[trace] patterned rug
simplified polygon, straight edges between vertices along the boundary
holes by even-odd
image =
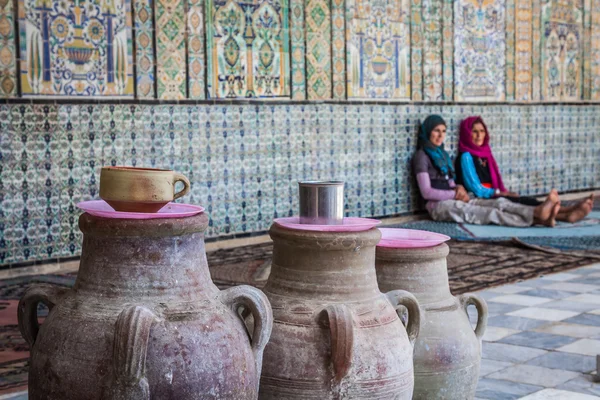
[[[598,262],[596,259],[565,254],[550,254],[540,251],[516,247],[508,242],[488,242],[482,243],[470,241],[465,242],[451,241],[448,262],[451,290],[456,294],[473,291],[531,278],[554,272],[563,271]],[[39,275],[16,278],[0,281],[0,395],[17,391],[26,390],[29,349],[19,333],[17,325],[17,303],[24,292],[31,284],[53,284],[68,287],[73,285],[76,277],[74,273],[62,275]],[[259,287],[263,287],[270,273],[271,243],[210,252],[208,256],[212,279],[221,289],[238,284],[249,284]],[[46,315],[47,310],[40,309],[41,319]]]

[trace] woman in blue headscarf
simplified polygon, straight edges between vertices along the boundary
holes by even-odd
[[[553,196],[537,207],[514,203],[504,198],[471,200],[464,186],[455,184],[455,172],[450,155],[445,151],[444,144],[447,126],[442,117],[438,115],[431,115],[424,120],[420,127],[418,142],[418,149],[413,158],[413,168],[421,195],[426,201],[426,208],[433,219],[439,221],[450,221],[483,225],[492,224],[520,227],[524,227],[539,224],[550,226],[554,226],[556,216],[560,207],[559,203]]]

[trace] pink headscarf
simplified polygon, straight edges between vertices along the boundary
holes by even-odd
[[[467,152],[476,157],[487,159],[489,167],[492,182],[492,187],[501,191],[506,192],[497,164],[493,156],[489,143],[489,132],[487,127],[481,117],[477,116],[472,116],[463,120],[460,126],[459,153]],[[473,143],[472,136],[472,128],[475,123],[481,123],[486,131],[486,135],[482,146],[478,146]]]

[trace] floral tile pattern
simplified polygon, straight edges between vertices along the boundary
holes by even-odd
[[[422,15],[422,0],[412,0],[410,8],[410,57],[411,79],[411,97],[413,101],[419,101],[423,100],[423,81],[422,77],[423,69],[423,38]]]
[[[454,4],[453,0],[443,0],[443,52],[442,56],[443,66],[443,100],[450,101],[454,99],[454,48]]]
[[[515,30],[515,100],[520,101],[531,101],[532,79],[532,37],[533,33],[532,28],[532,0],[515,0],[515,13],[516,17]]]
[[[455,100],[486,101],[503,101],[505,97],[505,40],[506,35],[504,2],[500,0],[490,1],[482,3],[474,0],[460,0],[455,3],[455,41],[454,45],[455,53]]]
[[[541,4],[542,0],[532,0],[532,94],[531,99],[538,102],[541,98],[541,75],[540,71],[541,65],[541,38],[542,34],[541,29]]]
[[[590,36],[591,48],[590,57],[591,78],[590,100],[600,100],[600,0],[592,0],[591,15],[591,19]]]
[[[515,24],[515,0],[506,0],[506,75],[506,99],[510,101],[515,100]]]
[[[542,38],[542,66],[541,70],[542,76],[542,100],[580,100],[582,96],[582,67],[583,63],[582,56],[583,11],[581,2],[570,0],[542,0],[542,27],[544,34]]]
[[[135,41],[136,45],[136,93],[138,98],[147,99],[151,99],[155,98],[155,75],[154,70],[155,66],[154,45],[153,12],[153,0],[134,0],[134,6]]]
[[[346,32],[345,11],[345,0],[331,0],[332,35],[331,41],[332,51],[332,60],[333,74],[332,78],[333,84],[333,98],[337,100],[342,100],[346,99],[346,85],[345,38]]]
[[[208,91],[211,98],[225,98],[290,97],[289,34],[288,14],[289,8],[287,0],[261,1],[245,0],[241,1],[209,0],[207,4],[207,39]]]
[[[331,52],[332,46],[331,37],[331,9],[329,0],[306,0],[305,6],[306,46],[306,70],[307,96],[309,100],[322,99],[331,99],[332,95],[332,56]]]
[[[296,100],[302,100],[306,99],[306,85],[305,62],[305,55],[306,51],[305,38],[304,5],[304,0],[290,0],[290,28],[291,50],[291,71],[292,93],[292,98]]]
[[[422,0],[423,36],[423,98],[427,101],[439,101],[443,99],[443,80],[442,53],[443,49],[442,42],[442,10],[443,0]]]
[[[93,96],[132,97],[134,84],[133,73],[130,0],[115,2],[108,0],[83,0],[75,2],[55,2],[51,8],[44,2],[33,0],[19,0],[19,38],[21,58],[20,69],[21,90],[23,95],[50,96]]]
[[[378,98],[399,99],[410,100],[410,2],[406,0],[347,0],[347,94],[349,99],[374,99]]]
[[[205,99],[205,65],[204,42],[205,37],[204,32],[204,14],[203,10],[204,6],[204,0],[188,0],[187,11],[187,48],[188,78],[187,76],[189,98],[194,99]]]
[[[16,53],[17,53],[15,36],[13,0],[0,0],[0,97],[8,97],[15,96],[17,92]]]
[[[185,7],[184,0],[155,0],[156,28],[157,82],[157,94],[159,99],[170,100],[184,99],[187,97],[186,66],[186,54],[185,29],[181,29],[186,25]]]

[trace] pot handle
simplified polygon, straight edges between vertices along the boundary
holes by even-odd
[[[475,334],[480,341],[484,335],[487,326],[488,314],[487,302],[479,296],[475,294],[470,293],[466,293],[458,296],[459,301],[464,310],[468,317],[468,313],[467,309],[470,304],[475,305],[478,313],[477,324],[475,328]]]
[[[21,334],[32,349],[37,337],[40,327],[38,322],[37,309],[40,302],[44,304],[51,310],[52,310],[60,296],[65,293],[68,289],[56,286],[45,286],[38,285],[28,288],[19,302],[18,307],[18,326]]]
[[[150,400],[149,385],[145,373],[147,349],[151,327],[158,317],[146,307],[137,305],[128,307],[121,311],[116,321],[113,342],[113,371],[112,382],[107,392],[102,398],[106,400]]]
[[[251,338],[251,346],[255,358],[257,373],[260,377],[262,366],[263,351],[270,338],[273,324],[273,315],[271,306],[269,301],[262,291],[253,287],[247,285],[243,285],[230,288],[220,292],[219,297],[220,301],[227,306],[244,322],[238,311],[241,305],[252,314],[254,321],[254,326]]]
[[[409,292],[402,290],[393,290],[385,294],[397,313],[399,311],[399,307],[402,306],[406,307],[408,314],[408,322],[406,326],[406,329],[410,343],[413,347],[416,339],[420,332],[421,316],[422,311],[415,296]]]
[[[342,379],[347,375],[350,369],[352,359],[354,335],[353,328],[352,315],[350,309],[346,306],[342,304],[328,305],[321,313],[321,320],[324,325],[329,328],[331,336],[331,361],[334,373],[334,382],[337,384],[341,383]]]

